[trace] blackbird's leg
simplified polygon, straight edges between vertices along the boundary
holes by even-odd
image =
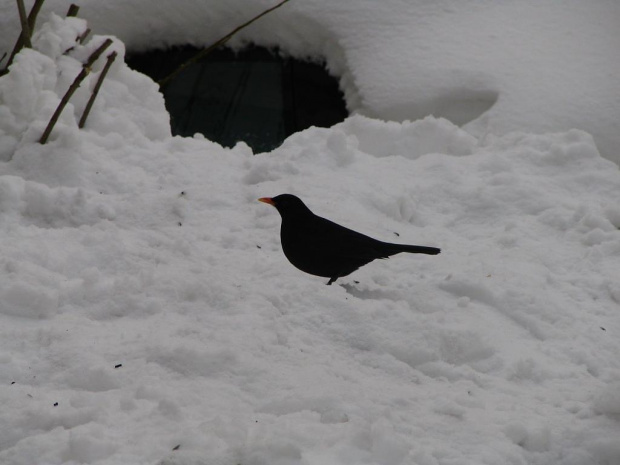
[[[338,276],[334,277],[330,278],[330,279],[327,283],[327,285],[330,285],[338,279]]]

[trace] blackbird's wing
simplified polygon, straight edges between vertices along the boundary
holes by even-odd
[[[311,274],[330,278],[330,283],[338,277],[347,275],[375,259],[384,256],[374,250],[373,244],[378,241],[320,217],[314,215],[301,221],[297,219],[293,223],[283,219],[281,233],[281,238],[283,250],[289,261],[297,268]]]
[[[293,224],[283,220],[282,227],[282,244],[286,255],[293,264],[304,271],[321,276],[332,276],[336,273],[351,273],[361,266],[378,258],[387,258],[390,254],[381,249],[382,242],[318,216],[314,215],[301,221],[297,220]]]
[[[324,248],[334,254],[345,257],[367,258],[369,261],[378,258],[387,258],[393,255],[403,252],[434,255],[439,254],[441,250],[434,247],[384,242],[365,235],[337,224],[327,219],[315,216],[316,220],[309,225],[308,230],[310,234],[315,238],[307,237],[308,243],[316,242],[319,248]]]
[[[315,215],[311,221],[306,221],[297,226],[297,240],[304,244],[309,254],[332,257],[332,259],[353,260],[358,261],[357,268],[377,258],[386,258],[391,255],[382,250],[382,242],[353,230],[342,226],[324,218]]]

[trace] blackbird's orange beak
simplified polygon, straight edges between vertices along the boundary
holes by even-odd
[[[266,203],[270,205],[275,206],[275,203],[272,198],[266,197],[262,197],[264,198],[259,198],[258,201]]]

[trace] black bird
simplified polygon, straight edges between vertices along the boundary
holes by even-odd
[[[264,197],[257,200],[274,206],[282,216],[281,233],[281,242],[284,254],[295,267],[309,274],[329,278],[328,285],[330,285],[340,277],[346,276],[366,264],[378,258],[385,258],[403,252],[435,255],[440,253],[440,248],[389,243],[380,241],[347,228],[314,214],[298,197],[290,194],[282,194],[272,198]]]

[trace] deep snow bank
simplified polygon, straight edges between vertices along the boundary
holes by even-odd
[[[330,70],[339,77],[350,110],[372,117],[399,121],[419,119],[430,114],[448,119],[478,137],[517,131],[541,133],[579,129],[590,132],[604,157],[620,163],[620,66],[616,51],[620,48],[620,3],[615,0],[569,0],[561,2],[550,0],[522,0],[518,2],[489,2],[454,0],[424,1],[376,0],[293,0],[239,34],[232,43],[237,46],[248,41],[267,46],[278,46],[285,52],[301,57],[324,56]],[[81,0],[80,16],[88,19],[94,31],[118,36],[133,50],[182,44],[208,45],[234,28],[277,2],[264,0],[177,0],[173,2],[148,0]],[[0,8],[0,50],[9,50],[17,36],[19,21],[14,3],[6,2]],[[64,15],[72,0],[46,0],[42,17],[51,11]]]
[[[118,61],[105,83],[84,131],[76,123],[97,71],[83,87],[45,147],[35,142],[80,64],[72,55],[57,55],[64,47],[23,52],[9,75],[0,80],[0,231],[0,462],[17,465],[73,463],[244,464],[516,464],[611,465],[619,462],[620,294],[617,273],[620,250],[620,176],[616,166],[600,157],[590,136],[582,131],[536,135],[520,133],[477,139],[447,121],[433,118],[399,124],[356,116],[331,129],[310,129],[294,136],[275,152],[254,157],[243,143],[229,151],[201,138],[170,138],[163,103],[153,84]],[[438,257],[398,257],[369,264],[335,287],[298,271],[285,261],[278,242],[279,215],[255,198],[284,192],[297,193],[318,213],[385,240],[437,245],[444,250]],[[45,28],[49,40],[62,41],[84,25],[79,21],[54,19]],[[82,59],[102,39],[71,52]],[[33,83],[24,87],[19,78],[31,76]]]

